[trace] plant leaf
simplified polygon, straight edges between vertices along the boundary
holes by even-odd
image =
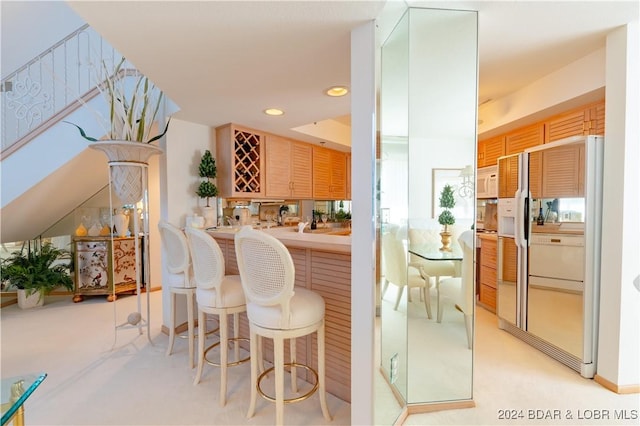
[[[90,141],[94,142],[98,141],[98,139],[91,137],[87,136],[84,130],[79,126],[73,123],[66,121],[62,121],[65,123],[70,124],[76,127],[79,131],[82,137]]]
[[[168,129],[170,122],[171,118],[169,118],[167,122],[167,124],[163,132],[149,140],[147,143],[150,143],[163,137],[166,133]]]

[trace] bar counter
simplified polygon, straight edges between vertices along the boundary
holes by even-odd
[[[326,387],[328,392],[345,401],[350,403],[351,311],[351,236],[330,235],[319,233],[298,233],[296,229],[289,227],[276,227],[264,230],[277,238],[290,250],[295,268],[295,286],[310,289],[321,295],[325,299],[326,349],[325,357],[326,371]],[[225,260],[226,274],[238,274],[234,240],[238,228],[222,228],[209,231],[221,247]],[[316,334],[297,339],[297,362],[306,363],[308,359],[312,368],[317,369],[315,353],[317,349]],[[273,348],[270,339],[263,339],[265,359],[273,360]],[[242,336],[249,336],[246,314],[242,313],[240,324],[240,332]],[[285,348],[286,363],[288,361],[288,349]]]

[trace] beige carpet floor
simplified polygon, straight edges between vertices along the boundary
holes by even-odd
[[[256,414],[250,421],[245,418],[248,401],[248,364],[229,369],[228,403],[223,409],[218,406],[219,370],[206,365],[201,384],[193,386],[194,370],[188,369],[186,339],[177,340],[174,355],[165,356],[168,337],[161,332],[161,292],[152,292],[151,344],[144,333],[141,337],[136,330],[119,330],[115,341],[114,307],[118,325],[136,308],[136,297],[123,296],[115,304],[106,302],[103,297],[87,298],[84,302],[73,304],[70,297],[48,297],[44,307],[24,312],[14,305],[1,309],[0,336],[0,370],[3,378],[29,372],[46,371],[49,376],[26,403],[26,425],[226,425],[239,424],[272,425],[275,418],[274,405],[262,399],[258,400]],[[474,391],[475,408],[411,415],[404,423],[410,425],[506,425],[535,424],[637,425],[640,407],[640,395],[618,395],[587,379],[498,328],[496,316],[478,307],[476,329],[476,349],[474,353]],[[285,406],[285,423],[293,425],[325,425],[316,395],[306,401]],[[376,424],[392,424],[400,410],[386,384],[376,379]],[[350,405],[329,395],[328,401],[334,425],[350,424]],[[561,410],[561,419],[528,419],[530,410]],[[500,419],[504,410],[523,411],[524,418]],[[577,418],[597,415],[595,410],[608,410],[609,418]],[[616,411],[628,414],[629,419],[613,419]]]
[[[255,416],[250,420],[245,419],[249,401],[249,363],[228,369],[227,405],[222,409],[218,403],[220,370],[216,367],[205,365],[203,376],[199,385],[193,385],[195,370],[188,369],[187,339],[177,339],[172,356],[165,356],[169,336],[161,333],[161,292],[151,292],[151,342],[136,329],[119,329],[115,340],[115,325],[123,323],[129,313],[136,310],[136,296],[120,296],[115,305],[118,321],[114,323],[114,304],[106,302],[104,297],[87,298],[82,303],[73,304],[70,297],[47,297],[44,307],[22,311],[14,305],[1,309],[1,373],[3,378],[30,372],[47,372],[48,377],[25,404],[26,425],[226,425],[239,424],[272,425],[275,420],[275,405],[259,397]],[[316,393],[309,400],[285,406],[285,423],[292,425],[314,425],[325,424]],[[328,405],[335,425],[350,424],[350,405],[328,394]],[[146,313],[146,304],[142,303],[142,311]]]

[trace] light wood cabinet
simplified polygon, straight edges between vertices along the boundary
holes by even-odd
[[[532,198],[540,198],[542,191],[542,181],[543,177],[542,160],[542,154],[540,151],[529,153],[529,189],[532,195]]]
[[[533,125],[527,126],[508,133],[477,142],[477,168],[495,165],[499,156],[519,153],[530,147],[551,142],[573,136],[588,135],[599,135],[604,136],[605,130],[605,100],[600,100],[546,119]],[[533,158],[535,173],[542,173],[542,158]],[[543,185],[539,180],[531,191],[534,198],[539,195]],[[542,178],[537,176],[536,179]]]
[[[265,152],[264,145],[265,135],[260,132],[233,124],[229,124],[216,128],[217,162],[218,175],[217,184],[219,188],[219,196],[225,198],[259,198],[265,196]]]
[[[497,264],[497,242],[494,236],[484,238],[481,234],[477,234],[481,240],[480,273],[480,280],[478,302],[483,306],[493,312],[496,312]]]
[[[313,193],[312,145],[298,142],[274,135],[266,135],[266,196],[270,198],[286,198],[307,199],[312,197]]]
[[[545,150],[542,155],[542,180],[541,197],[545,198],[584,197],[584,144],[564,146]]]
[[[518,156],[515,155],[501,158],[498,163],[498,174],[499,178],[498,193],[498,197],[503,198],[513,198],[518,188]]]
[[[477,157],[477,168],[478,168],[496,165],[499,157],[505,155],[505,139],[504,135],[503,135],[478,142]]]
[[[342,152],[321,147],[313,146],[313,197],[318,200],[339,200],[346,199],[346,172],[347,168],[346,161],[346,154]]]
[[[573,136],[588,135],[604,135],[604,125],[605,105],[604,100],[584,106],[574,110],[569,111],[553,117],[545,121],[545,143],[551,142]]]
[[[535,146],[540,145],[544,143],[544,123],[538,123],[533,125],[516,130],[505,135],[505,155],[520,153],[526,149]]]

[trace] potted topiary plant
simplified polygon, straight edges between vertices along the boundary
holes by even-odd
[[[455,219],[450,209],[452,209],[455,205],[455,201],[453,188],[448,184],[446,184],[441,192],[439,200],[439,206],[444,209],[438,217],[438,222],[445,227],[441,233],[440,232],[442,245],[439,251],[445,251],[450,252],[451,250],[450,243],[451,245],[451,234],[447,226],[455,224]]]
[[[210,151],[206,150],[202,157],[199,166],[199,176],[206,179],[201,182],[196,191],[196,194],[201,198],[206,199],[206,206],[201,206],[202,215],[205,219],[205,227],[217,226],[217,199],[215,198],[218,194],[218,190],[212,180],[216,178],[217,172],[215,161]],[[213,205],[211,205],[210,201],[213,197]]]
[[[25,254],[25,249],[13,252],[10,256],[1,262],[1,279],[17,289],[18,301],[18,306],[23,309],[42,305],[44,301],[44,296],[49,294],[53,290],[59,287],[63,287],[70,291],[73,291],[73,282],[69,274],[72,262],[60,263],[59,261],[69,257],[70,253],[66,250],[57,248],[48,242],[46,242],[33,250],[27,249]]]

